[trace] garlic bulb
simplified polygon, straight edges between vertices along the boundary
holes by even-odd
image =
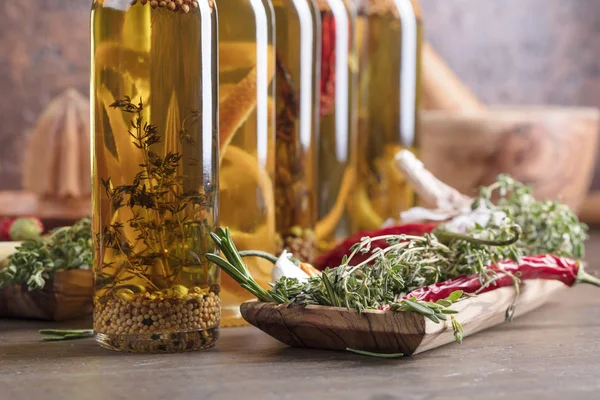
[[[295,278],[302,282],[309,279],[309,275],[293,263],[290,259],[293,255],[285,250],[284,250],[278,259],[272,271],[272,281],[275,282],[279,281],[283,277],[291,278]]]
[[[414,207],[400,214],[400,219],[405,223],[411,223],[425,221],[432,221],[439,222],[448,220],[454,217],[465,215],[471,213],[471,204],[473,200],[469,197],[461,193],[437,179],[431,172],[426,169],[422,162],[415,157],[409,150],[401,150],[396,156],[396,161],[398,169],[402,172],[409,184],[425,204],[427,206],[432,208]]]

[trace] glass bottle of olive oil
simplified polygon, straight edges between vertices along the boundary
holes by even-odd
[[[316,191],[316,168],[317,106],[319,99],[316,87],[320,65],[317,55],[318,51],[320,21],[311,0],[273,0],[276,20],[276,125],[275,198],[277,242],[278,251],[289,250],[298,258],[309,262],[316,256],[316,242],[314,232],[317,214]]]
[[[238,250],[260,250],[275,253],[275,202],[274,198],[275,124],[275,60],[273,7],[270,0],[217,0],[219,14],[220,140],[220,217],[221,225],[229,227]],[[243,325],[244,321],[239,311],[240,304],[253,297],[224,273],[221,292],[222,310],[221,326]],[[261,258],[246,258],[245,262],[256,281],[268,289],[271,278],[272,263]]]
[[[319,85],[320,94],[319,115],[320,122],[319,141],[319,196],[318,213],[319,219],[316,226],[316,234],[321,250],[325,250],[350,234],[350,226],[346,206],[356,181],[355,161],[353,155],[356,143],[357,115],[356,103],[357,97],[357,59],[354,29],[356,18],[355,7],[351,0],[316,0],[321,19],[321,73]]]
[[[110,0],[93,0],[91,21],[92,45],[91,101],[92,117],[94,266],[95,279],[94,324],[98,342],[108,349],[138,352],[170,352],[195,350],[213,346],[219,335],[220,307],[219,268],[205,260],[204,254],[216,251],[209,235],[218,221],[218,135],[217,16],[213,0],[152,1]]]
[[[357,0],[358,8],[357,35],[360,65],[359,70],[359,102],[358,181],[349,204],[353,232],[378,228],[389,219],[398,221],[401,212],[413,206],[415,201],[415,196],[395,166],[394,157],[400,149],[418,150],[419,130],[418,106],[420,94],[420,53],[422,37],[422,26],[420,9],[416,0]]]

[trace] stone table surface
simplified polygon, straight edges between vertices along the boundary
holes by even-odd
[[[0,400],[38,399],[53,400],[140,399],[190,399],[359,399],[382,400],[405,399],[600,399],[600,288],[578,287],[566,292],[542,308],[514,321],[467,338],[462,345],[452,344],[416,356],[398,360],[383,360],[345,353],[289,348],[252,327],[224,329],[216,348],[203,352],[168,355],[120,354],[101,349],[92,339],[51,343],[41,342],[37,330],[43,327],[84,328],[91,325],[90,321],[54,324],[26,321],[0,320]],[[594,233],[588,247],[589,270],[600,272],[600,233]]]

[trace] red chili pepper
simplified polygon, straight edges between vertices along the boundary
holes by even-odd
[[[328,267],[338,267],[341,263],[344,255],[349,254],[352,246],[360,241],[365,236],[373,237],[389,235],[404,235],[422,236],[433,231],[437,225],[431,224],[407,224],[371,231],[363,231],[351,236],[335,247],[331,250],[318,257],[312,265],[319,270],[323,270]],[[353,263],[358,263],[365,260],[370,255],[358,253],[353,259]],[[384,248],[389,244],[384,240],[373,241],[372,248],[377,247]]]
[[[501,262],[489,269],[497,273],[494,282],[484,287],[478,275],[462,276],[415,290],[402,298],[406,299],[415,297],[417,300],[434,302],[441,299],[446,299],[454,291],[461,290],[467,294],[487,292],[501,287],[512,286],[514,281],[510,274],[516,276],[522,280],[540,279],[560,281],[569,286],[579,283],[589,283],[600,287],[600,279],[585,273],[582,268],[580,262],[570,259],[548,255],[522,257],[518,264],[513,261]]]
[[[331,113],[335,106],[335,85],[336,77],[335,73],[336,59],[336,23],[334,15],[330,12],[325,12],[321,14],[322,24],[322,58],[321,62],[320,99],[320,116],[322,117]]]

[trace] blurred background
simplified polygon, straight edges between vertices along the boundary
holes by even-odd
[[[566,1],[562,0],[451,0],[421,0],[427,38],[456,73],[485,104],[542,104],[600,106],[600,2],[593,0]],[[89,66],[89,0],[20,0],[0,3],[0,119],[0,190],[15,190],[21,188],[21,170],[25,143],[40,114],[52,99],[72,86],[87,97]],[[600,190],[600,163],[596,163],[593,190]]]

